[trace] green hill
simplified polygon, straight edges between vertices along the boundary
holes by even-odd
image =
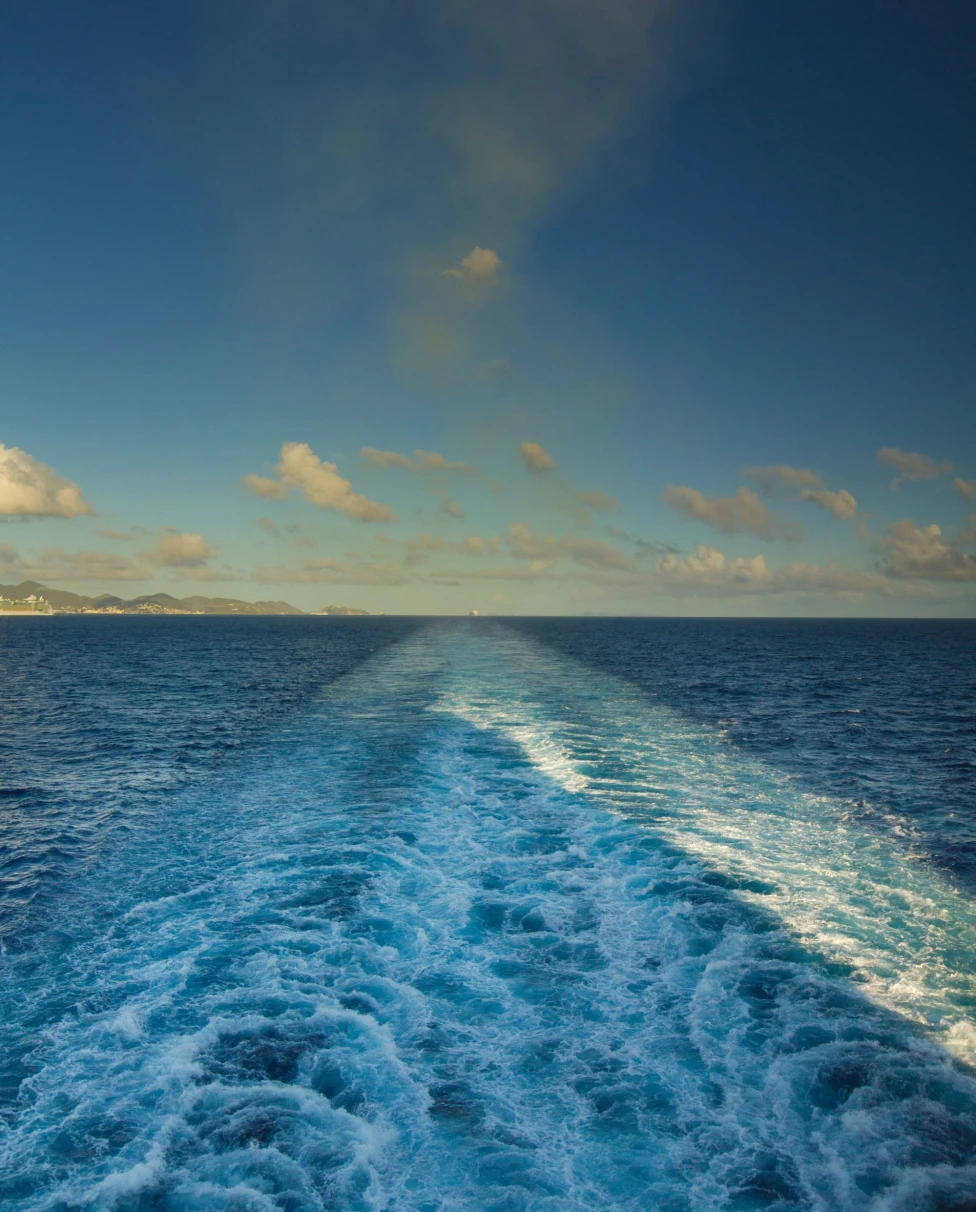
[[[163,592],[151,595],[144,595],[128,600],[107,594],[91,597],[52,588],[33,581],[25,581],[17,585],[0,585],[0,596],[15,600],[25,599],[32,594],[44,598],[57,610],[113,609],[135,611],[141,606],[156,605],[165,609],[196,611],[207,614],[230,615],[302,615],[304,612],[284,601],[263,601],[251,602],[229,598],[213,598],[197,595],[181,599]]]

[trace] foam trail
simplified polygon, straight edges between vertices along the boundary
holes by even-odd
[[[741,896],[774,911],[795,937],[847,968],[871,998],[921,1023],[964,1061],[976,1062],[976,909],[968,897],[913,853],[907,821],[902,844],[879,835],[852,818],[844,803],[801,791],[792,779],[725,746],[720,734],[645,699],[612,677],[594,672],[508,632],[496,636],[483,675],[467,679],[443,698],[443,706],[476,725],[504,731],[554,782],[651,826],[654,832],[733,879]]]
[[[86,930],[67,948],[59,921],[31,958],[36,1004],[6,996],[1,1010],[29,1070],[0,1153],[0,1200],[13,1211],[88,1209],[248,1212],[354,1209],[576,1212],[597,1208],[691,1212],[803,1209],[819,1212],[945,1212],[975,1195],[976,1083],[937,1045],[865,996],[782,928],[781,923],[716,850],[706,861],[675,844],[678,799],[693,787],[710,813],[709,846],[753,771],[694,732],[684,748],[617,685],[506,634],[445,625],[401,643],[329,693],[233,776],[186,797],[181,812],[121,850],[85,890]],[[655,817],[649,799],[654,785],[674,789]],[[682,828],[692,837],[695,804]]]

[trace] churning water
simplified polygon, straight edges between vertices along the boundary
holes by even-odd
[[[961,1212],[976,1205],[976,913],[966,880],[932,859],[929,836],[899,806],[858,807],[707,721],[528,631],[491,622],[126,620],[91,619],[41,635],[37,621],[1,636],[11,707],[3,743],[4,878],[3,1101],[0,1194],[4,1208],[192,1210],[421,1209],[847,1210]]]

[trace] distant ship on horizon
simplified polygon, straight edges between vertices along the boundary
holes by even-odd
[[[19,600],[10,600],[0,597],[0,616],[29,616],[42,615],[49,616],[54,614],[53,606],[42,597],[32,594],[25,599]]]

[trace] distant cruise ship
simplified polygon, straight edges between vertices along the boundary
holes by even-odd
[[[15,615],[19,616],[50,615],[54,613],[52,606],[43,598],[32,594],[28,598],[21,600],[10,600],[0,597],[0,616]]]

